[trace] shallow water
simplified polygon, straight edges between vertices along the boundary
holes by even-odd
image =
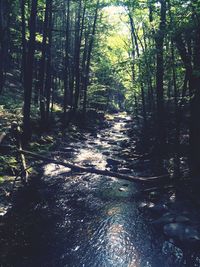
[[[4,244],[1,248],[1,266],[50,266],[91,267],[169,267],[184,266],[183,257],[183,252],[165,239],[163,234],[154,230],[138,207],[139,205],[135,195],[138,189],[134,183],[92,174],[71,173],[70,169],[48,163],[44,168],[44,176],[40,179],[35,179],[28,188],[18,194],[16,204],[7,215],[1,240]],[[66,161],[70,157],[74,162],[88,166],[94,165],[101,169],[109,168],[114,169],[125,167],[128,162],[131,166],[131,160],[125,159],[121,156],[122,148],[121,144],[128,141],[128,136],[123,133],[127,130],[126,124],[131,120],[126,114],[118,114],[111,123],[111,127],[100,131],[96,137],[85,133],[86,141],[75,142],[70,144],[71,149],[70,156],[66,152]],[[119,160],[118,164],[111,166],[107,165],[107,158]],[[134,170],[130,170],[130,174],[135,174]]]

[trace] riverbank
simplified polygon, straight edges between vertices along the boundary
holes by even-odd
[[[76,113],[72,118],[67,127],[63,127],[62,115],[61,108],[55,104],[51,114],[51,124],[45,133],[41,131],[38,125],[38,112],[36,109],[32,110],[32,127],[33,135],[31,140],[25,148],[31,152],[46,156],[63,143],[63,140],[68,142],[84,140],[82,133],[90,132],[95,134],[98,130],[109,126],[102,112],[98,112],[92,109],[88,110],[83,124],[82,114]],[[16,81],[16,76],[10,73],[7,81],[9,88],[9,94],[2,94],[0,109],[0,120],[1,130],[0,135],[2,134],[4,137],[1,144],[9,146],[16,146],[16,142],[12,133],[11,126],[15,124],[21,127],[22,123],[22,93],[21,83]],[[2,147],[0,158],[0,216],[4,215],[10,207],[12,203],[12,196],[19,188],[24,186],[21,181],[20,173],[23,172],[17,153],[13,150],[6,150]],[[29,177],[29,181],[40,175],[41,169],[41,162],[35,161],[31,157],[26,157],[27,172]],[[17,98],[14,97],[17,91]],[[10,87],[12,81],[13,86]]]

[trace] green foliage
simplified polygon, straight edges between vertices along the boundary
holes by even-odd
[[[2,156],[1,154],[0,159],[0,178],[1,176],[3,181],[3,175],[11,175],[12,177],[13,173],[12,169],[17,169],[17,164],[18,166],[15,156],[6,155]]]
[[[126,22],[126,15],[124,11],[123,7],[117,7],[113,5],[103,8],[101,12],[101,31],[97,29],[98,35],[95,39],[99,41],[96,42],[93,54],[91,70],[92,72],[91,83],[89,89],[89,102],[90,106],[99,108],[105,110],[105,109],[110,110],[117,109],[121,108],[119,102],[123,105],[124,97],[125,90],[130,86],[131,79],[128,71],[129,66],[129,60],[127,51],[126,46],[126,41],[129,35],[129,31]]]

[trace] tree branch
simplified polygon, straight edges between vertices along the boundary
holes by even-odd
[[[132,176],[119,173],[106,170],[101,170],[96,168],[90,167],[86,167],[79,165],[67,162],[65,162],[51,158],[47,157],[25,150],[21,149],[17,149],[17,153],[23,154],[29,156],[38,160],[41,160],[45,162],[49,162],[66,167],[67,167],[74,171],[79,171],[89,173],[93,173],[97,174],[111,177],[138,183],[154,182],[164,180],[169,182],[170,176],[169,174],[153,177],[146,177]],[[8,149],[12,149],[15,147],[10,146],[6,146],[7,148]],[[3,147],[5,150],[5,145]]]

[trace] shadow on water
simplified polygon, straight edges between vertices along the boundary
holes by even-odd
[[[124,267],[170,267],[183,266],[183,256],[180,250],[164,239],[162,234],[153,230],[145,220],[143,214],[138,208],[137,200],[134,196],[138,189],[131,183],[92,174],[72,173],[68,170],[59,167],[53,164],[47,164],[44,169],[44,174],[41,178],[37,177],[33,179],[28,187],[20,190],[15,196],[14,207],[0,220],[1,256],[1,266],[28,267],[36,266],[103,267],[119,266]],[[100,132],[96,138],[88,135],[84,143],[75,143],[71,145],[73,152],[73,161],[84,164],[95,164],[98,168],[113,167],[108,165],[109,157],[115,155],[117,168],[123,168],[123,160],[119,157],[119,153],[122,149],[120,142],[126,143],[127,137],[124,133],[124,127],[129,118],[122,116],[113,121],[111,128]]]

